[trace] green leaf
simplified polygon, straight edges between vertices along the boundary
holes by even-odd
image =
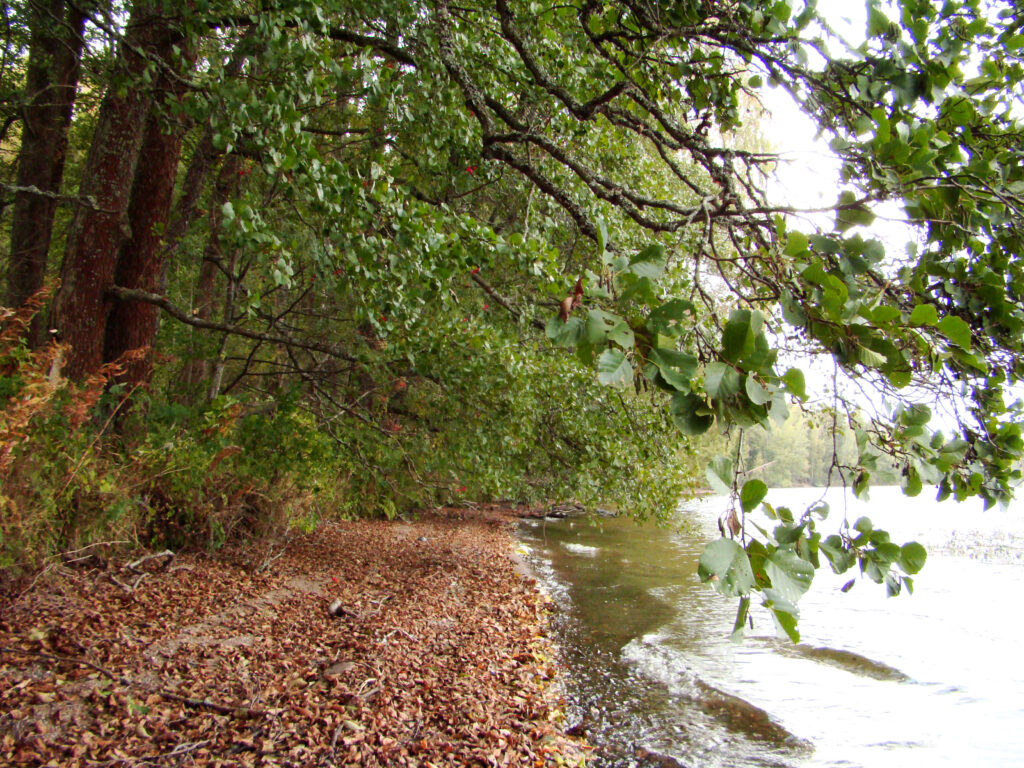
[[[698,361],[696,357],[687,353],[658,348],[653,348],[649,354],[649,360],[657,367],[665,381],[674,388],[681,391],[689,391],[691,381],[695,375],[698,367]]]
[[[798,231],[789,232],[787,243],[783,254],[789,256],[797,256],[808,250],[809,241],[808,236]]]
[[[900,413],[899,417],[899,421],[906,426],[924,426],[928,424],[932,417],[932,413],[929,407],[923,404],[913,404]]]
[[[750,512],[758,506],[768,493],[768,487],[764,482],[758,479],[751,479],[744,483],[740,495],[740,499],[741,507],[744,512]]]
[[[795,368],[790,368],[783,374],[782,379],[788,392],[802,402],[807,400],[804,375],[801,369]]]
[[[727,362],[735,363],[754,351],[753,313],[749,310],[737,309],[732,311],[722,333],[722,356]]]
[[[630,275],[628,280],[623,281],[630,283],[620,296],[619,303],[625,303],[631,301],[635,301],[643,305],[652,306],[657,304],[658,300],[652,280],[647,276],[637,277]]]
[[[841,193],[838,203],[839,206],[854,206],[848,208],[844,208],[836,211],[836,230],[845,231],[856,225],[867,226],[873,223],[875,215],[861,204],[855,205],[857,196],[851,191],[845,191]]]
[[[765,564],[765,570],[772,583],[773,587],[787,600],[795,604],[809,588],[814,575],[814,566],[789,549],[779,549],[769,554]]]
[[[705,374],[705,390],[710,397],[718,399],[732,396],[738,392],[741,382],[738,372],[731,366],[717,362],[706,365]]]
[[[713,459],[708,465],[706,469],[706,476],[712,489],[718,493],[724,495],[731,494],[733,478],[733,470],[731,460],[720,456]]]
[[[585,326],[584,339],[589,344],[598,344],[606,341],[610,332],[615,328],[617,324],[623,322],[619,317],[598,309],[592,309],[588,311]]]
[[[560,317],[554,316],[548,322],[545,329],[547,337],[559,346],[572,347],[577,345],[584,337],[585,328],[583,321],[576,317],[571,317],[564,323]]]
[[[957,316],[949,315],[942,318],[937,325],[939,331],[951,342],[966,350],[971,349],[971,330],[969,325],[963,320]]]
[[[698,576],[702,582],[711,581],[719,593],[728,596],[741,596],[747,594],[754,585],[754,577],[747,554],[737,542],[730,539],[722,538],[708,544],[701,556],[698,565]]]
[[[876,368],[880,368],[886,365],[888,360],[885,356],[867,347],[861,346],[856,347],[856,356],[859,361],[867,367]]]
[[[868,3],[868,36],[873,37],[884,35],[889,32],[891,22],[885,14],[874,4]]]
[[[614,348],[608,348],[600,355],[597,366],[599,382],[604,385],[618,387],[623,387],[632,382],[633,378],[633,370],[632,366],[622,351]]]
[[[870,473],[866,471],[860,471],[856,477],[853,484],[853,491],[856,498],[863,499],[867,498],[866,494],[870,486]]]
[[[775,590],[766,588],[763,593],[765,598],[762,604],[771,612],[778,634],[787,636],[793,643],[799,643],[800,635],[797,629],[797,618],[799,613],[796,607]]]
[[[602,344],[606,340],[612,341],[625,349],[631,349],[635,343],[634,333],[624,319],[615,314],[596,309],[588,310],[585,326],[584,336],[586,343],[594,345]]]
[[[926,325],[933,326],[938,323],[938,315],[936,307],[930,304],[920,304],[915,306],[909,318],[908,323],[912,326],[922,326]]]
[[[635,336],[633,331],[627,323],[621,322],[612,329],[607,336],[609,340],[626,350],[631,349],[635,346]]]
[[[920,494],[923,488],[922,480],[917,470],[912,466],[907,468],[901,479],[901,484],[904,494],[909,497],[915,497]]]
[[[749,611],[750,599],[747,595],[740,598],[732,632],[730,638],[734,642],[738,642],[742,640],[744,635],[745,627]]]
[[[771,396],[765,388],[756,379],[752,372],[746,378],[745,388],[748,398],[756,405],[763,405],[771,400]]]
[[[900,317],[901,313],[899,309],[895,307],[887,305],[880,305],[873,308],[870,312],[870,320],[877,326],[886,326]]]
[[[684,299],[673,299],[654,308],[647,319],[646,325],[653,333],[673,337],[681,335],[688,327],[684,322],[694,309],[692,302]]]
[[[652,281],[658,279],[664,272],[666,264],[663,245],[654,244],[646,248],[630,260],[628,271],[640,278],[647,278]]]
[[[669,405],[670,416],[676,427],[684,434],[694,436],[703,434],[712,426],[714,419],[705,401],[697,395],[690,393],[678,392],[672,398]]]
[[[898,562],[901,569],[906,573],[910,575],[916,574],[924,567],[927,557],[927,553],[924,547],[917,542],[909,542],[901,548]]]
[[[819,549],[827,558],[834,572],[838,574],[844,573],[852,567],[854,563],[854,559],[852,555],[844,546],[841,538],[837,535],[831,535],[819,544]]]

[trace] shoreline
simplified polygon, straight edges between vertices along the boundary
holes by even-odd
[[[53,571],[0,612],[0,758],[8,764],[111,765],[167,764],[300,766],[336,764],[378,766],[491,765],[581,765],[588,750],[564,732],[564,704],[554,683],[559,674],[547,633],[547,600],[514,555],[510,525],[517,517],[505,507],[426,512],[415,522],[356,521],[325,524],[312,533],[294,537],[261,574],[252,574],[252,553],[170,556],[149,560],[126,572],[123,564],[93,560]]]

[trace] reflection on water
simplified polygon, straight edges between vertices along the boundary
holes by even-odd
[[[604,746],[600,765],[771,766],[1024,766],[1024,668],[1015,653],[1021,624],[1016,609],[1024,582],[1024,522],[1020,510],[998,511],[901,497],[897,489],[874,489],[870,504],[861,504],[834,490],[828,496],[834,515],[819,528],[827,535],[845,512],[851,521],[865,514],[900,542],[915,539],[929,547],[929,563],[917,578],[915,595],[886,599],[883,588],[865,580],[845,595],[838,589],[848,578],[821,571],[801,604],[801,645],[777,639],[769,615],[754,611],[754,629],[742,645],[728,641],[736,606],[697,581],[697,560],[705,542],[718,534],[715,522],[724,500],[708,499],[680,510],[685,529],[637,526],[628,520],[537,521],[520,529],[533,565],[560,608],[556,627],[571,674],[570,695],[582,728],[593,742]],[[769,502],[799,510],[822,492],[803,489],[771,492]]]

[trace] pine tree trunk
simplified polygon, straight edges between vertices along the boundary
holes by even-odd
[[[22,111],[22,135],[18,158],[17,186],[21,188],[33,186],[43,194],[23,191],[16,193],[11,228],[10,255],[6,301],[9,306],[18,307],[43,286],[57,202],[53,195],[59,193],[64,169],[70,121],[78,83],[83,39],[84,15],[74,7],[66,5],[65,0],[41,0],[40,5],[32,4],[31,37],[25,89],[26,101]],[[43,326],[40,316],[30,332],[30,342],[35,346],[42,342]]]

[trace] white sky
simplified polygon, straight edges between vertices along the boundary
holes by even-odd
[[[769,180],[769,195],[773,201],[794,207],[813,209],[832,205],[838,200],[840,162],[830,148],[826,137],[818,137],[816,127],[809,117],[803,114],[783,88],[764,86],[759,94],[771,117],[761,123],[763,135],[785,162],[780,164],[775,179]],[[875,211],[879,216],[870,227],[854,229],[864,237],[882,240],[890,256],[904,257],[906,244],[915,237],[913,231],[905,224],[901,205],[896,202],[876,207]],[[855,3],[842,0],[819,0],[818,10],[851,45],[857,45],[866,38],[866,9],[863,2]],[[823,361],[800,360],[792,362],[805,370],[811,400],[831,404],[832,367]],[[789,227],[810,233],[816,226],[828,231],[832,229],[834,214],[820,213],[792,217]],[[881,402],[869,403],[866,392],[841,376],[837,386],[850,400],[877,409]],[[941,414],[936,414],[938,423],[932,423],[937,428],[944,420]]]

